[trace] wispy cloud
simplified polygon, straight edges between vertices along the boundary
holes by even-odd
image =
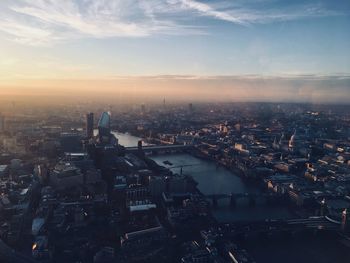
[[[321,5],[316,3],[309,5],[298,5],[283,9],[266,8],[261,10],[255,9],[249,9],[242,5],[236,3],[232,4],[227,3],[224,6],[221,2],[211,5],[194,0],[168,0],[168,2],[175,4],[180,4],[182,8],[197,11],[200,15],[214,18],[220,20],[237,24],[247,25],[257,23],[266,23],[276,21],[285,21],[306,18],[339,15],[339,12],[328,10]]]
[[[272,8],[261,10],[253,9],[242,2],[213,1],[207,2],[192,0],[149,0],[145,1],[131,0],[4,0],[0,5],[0,31],[10,39],[24,44],[41,45],[63,41],[70,39],[89,37],[96,38],[127,37],[145,37],[156,34],[206,34],[205,28],[211,23],[207,21],[193,22],[194,17],[198,20],[202,18],[217,20],[240,25],[299,19],[305,17],[313,17],[334,15],[338,13],[316,5],[309,6],[297,5],[290,9]]]
[[[228,12],[219,11],[207,4],[192,0],[181,0],[177,2],[179,2],[183,8],[188,9],[192,9],[199,12],[200,14],[215,18],[217,19],[235,23],[239,24],[243,24],[247,22],[243,20],[238,16],[233,15]]]
[[[153,6],[144,4],[138,1],[100,0],[82,0],[78,1],[64,0],[41,0],[33,1],[25,0],[9,1],[5,0],[8,4],[3,6],[2,11],[0,11],[0,31],[4,32],[13,40],[24,44],[41,45],[45,45],[51,42],[57,42],[71,39],[88,37],[99,38],[124,37],[143,37],[158,33],[161,34],[199,34],[203,33],[201,27],[182,24],[170,19],[164,18],[158,18],[154,13]],[[156,4],[157,1],[152,0],[150,3]]]

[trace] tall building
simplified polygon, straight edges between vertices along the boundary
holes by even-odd
[[[98,123],[98,128],[99,136],[98,134],[99,140],[99,142],[103,144],[110,144],[111,147],[118,146],[118,139],[111,133],[110,122],[110,113],[108,112],[103,112],[100,119]]]
[[[4,132],[5,130],[5,117],[4,116],[0,114],[0,132]]]
[[[162,110],[165,111],[166,109],[166,100],[164,97],[163,102],[163,106]]]
[[[194,108],[193,110],[193,104],[191,103],[189,103],[188,107],[189,113],[193,113]]]
[[[107,112],[103,112],[100,118],[98,123],[98,127],[99,135],[102,136],[107,136],[107,138],[110,134],[110,114]]]
[[[92,113],[88,113],[86,116],[86,135],[88,139],[89,139],[93,137],[94,125],[94,114]]]

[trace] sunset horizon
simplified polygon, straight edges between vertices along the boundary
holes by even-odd
[[[348,51],[350,36],[348,31],[350,7],[347,1],[330,2],[321,0],[316,2],[298,1],[291,3],[270,0],[262,1],[236,1],[232,3],[225,1],[168,0],[164,1],[104,1],[100,0],[50,1],[5,0],[0,3],[0,48],[1,52],[0,71],[0,93],[13,95],[19,90],[26,88],[25,92],[35,94],[44,93],[59,94],[59,90],[81,89],[85,85],[85,94],[94,94],[94,89],[127,96],[138,92],[133,90],[139,88],[139,94],[148,93],[160,100],[164,96],[182,100],[182,90],[194,100],[235,101],[240,100],[287,101],[318,103],[350,102],[350,55]]]

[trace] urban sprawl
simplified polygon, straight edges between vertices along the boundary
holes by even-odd
[[[143,104],[128,108],[96,105],[58,106],[33,108],[10,103],[0,109],[0,259],[6,262],[203,262],[262,262],[250,248],[252,243],[266,244],[274,240],[326,240],[331,244],[340,243],[349,251],[350,175],[350,108],[345,106],[274,103],[200,103],[166,104],[165,100],[158,104]],[[180,153],[210,162],[240,178],[245,184],[254,188],[253,192],[220,192],[208,193],[201,191],[200,185],[188,171],[189,164],[177,165],[172,162],[171,155]],[[283,207],[291,214],[287,218],[267,216],[263,219],[237,220],[224,222],[213,215],[222,205],[234,213],[248,207]],[[118,139],[118,132],[139,138],[134,145],[125,145]],[[164,162],[155,161],[154,156],[169,156]]]

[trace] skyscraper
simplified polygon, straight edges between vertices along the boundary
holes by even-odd
[[[193,104],[191,103],[189,103],[188,108],[190,114],[193,113],[194,108],[193,110]]]
[[[98,128],[100,139],[102,139],[104,137],[110,138],[110,114],[107,112],[103,112],[99,120],[98,124]]]
[[[87,114],[86,115],[86,135],[88,139],[92,138],[93,137],[94,123],[94,115],[93,113],[89,113]]]
[[[5,130],[5,117],[4,116],[0,114],[0,132],[4,132]]]

